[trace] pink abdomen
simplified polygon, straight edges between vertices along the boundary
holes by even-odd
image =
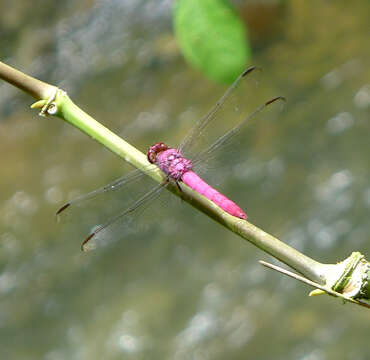
[[[247,216],[243,210],[237,205],[232,201],[225,196],[209,185],[196,174],[192,171],[188,171],[182,175],[182,181],[191,188],[207,198],[213,202],[225,211],[230,214],[234,216],[246,220]]]

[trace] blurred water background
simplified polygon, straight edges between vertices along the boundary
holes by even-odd
[[[148,228],[144,227],[101,250],[85,254],[78,249],[87,229],[80,224],[56,224],[53,214],[67,199],[98,187],[130,170],[128,165],[77,130],[57,119],[40,117],[28,107],[32,100],[6,83],[0,82],[0,147],[1,155],[0,202],[0,359],[41,359],[45,360],[80,359],[258,359],[291,360],[369,359],[369,311],[328,297],[308,298],[308,288],[257,265],[259,260],[271,258],[178,200]],[[261,120],[251,127],[251,135],[246,142],[246,157],[218,187],[246,208],[251,222],[320,262],[337,262],[357,250],[370,257],[370,193],[369,136],[370,82],[369,1],[361,0],[356,2],[306,1],[234,1],[248,25],[253,53],[252,63],[263,67],[261,90],[263,96],[283,95],[289,100],[273,121]],[[0,56],[1,60],[45,81],[64,88],[76,103],[101,122],[143,151],[154,142],[165,139],[175,145],[226,89],[211,82],[184,62],[173,36],[171,21],[171,1],[116,0],[47,2],[35,1],[0,2]],[[167,205],[160,201],[148,210],[154,215]]]

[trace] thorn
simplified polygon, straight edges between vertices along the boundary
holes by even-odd
[[[46,100],[39,100],[37,101],[30,106],[30,108],[35,109],[39,109],[43,108],[44,104],[45,106]]]
[[[314,289],[316,290],[312,290],[309,294],[310,298],[312,296],[316,296],[325,294],[327,293],[323,290],[319,289]]]

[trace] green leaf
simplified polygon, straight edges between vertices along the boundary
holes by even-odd
[[[189,63],[210,78],[218,82],[231,83],[243,70],[246,66],[250,55],[250,50],[247,38],[247,30],[242,21],[234,9],[227,0],[177,0],[174,10],[174,23],[175,35],[185,58]]]

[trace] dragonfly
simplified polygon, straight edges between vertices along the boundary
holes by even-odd
[[[256,117],[273,104],[286,100],[281,96],[274,97],[261,103],[258,107],[251,109],[248,100],[257,91],[258,81],[253,77],[262,70],[255,65],[244,70],[206,115],[195,124],[177,147],[171,147],[163,142],[158,142],[148,148],[147,153],[148,164],[156,164],[165,175],[165,181],[152,187],[137,198],[127,202],[122,210],[107,221],[94,227],[82,243],[81,250],[88,251],[106,243],[106,235],[118,223],[123,224],[134,216],[138,209],[142,208],[159,196],[170,183],[176,184],[181,194],[181,187],[183,183],[207,198],[229,214],[241,219],[247,219],[246,213],[236,203],[204,181],[198,174],[203,164],[223,153],[230,147],[235,147],[236,139],[241,137],[246,124]],[[141,171],[137,169],[103,187],[81,196],[63,205],[56,213],[58,217],[63,213],[105,193],[128,190],[131,184],[138,184],[141,179],[148,176]],[[216,125],[216,119],[221,119],[223,127],[227,129],[219,137],[219,131]],[[248,94],[244,85],[248,85],[250,89]]]

